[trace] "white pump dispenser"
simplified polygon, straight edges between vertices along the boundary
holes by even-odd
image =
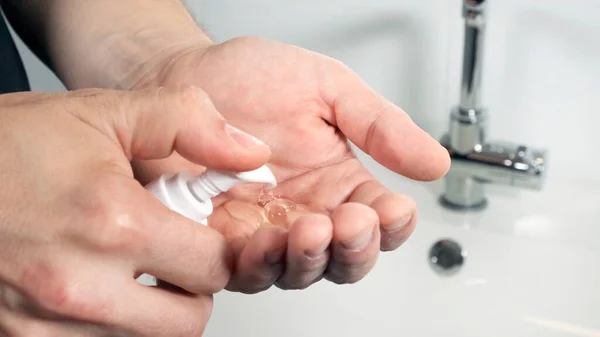
[[[193,177],[184,171],[174,175],[166,174],[144,187],[149,191],[168,208],[184,216],[202,224],[206,225],[208,216],[212,213],[213,209],[211,198],[229,190],[234,186],[246,183],[262,183],[267,184],[269,188],[274,188],[277,184],[276,179],[273,174],[267,166],[262,166],[255,170],[243,172],[236,172],[208,169],[199,176]]]

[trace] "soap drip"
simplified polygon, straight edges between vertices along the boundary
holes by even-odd
[[[256,204],[264,209],[264,216],[266,221],[271,224],[281,226],[288,226],[288,212],[297,210],[296,204],[291,200],[280,195],[275,195],[272,190],[267,190],[263,189],[259,194]]]

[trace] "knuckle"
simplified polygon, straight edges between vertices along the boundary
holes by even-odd
[[[86,296],[82,292],[79,282],[68,273],[58,269],[54,269],[43,267],[38,267],[26,270],[22,278],[23,284],[29,296],[33,301],[41,310],[43,315],[51,314],[72,318],[84,316],[92,309],[86,303]]]
[[[76,202],[83,215],[77,221],[83,222],[74,227],[78,229],[78,234],[94,247],[106,251],[118,253],[125,253],[145,247],[150,239],[141,226],[141,222],[136,219],[135,196],[132,192],[131,183],[122,177],[104,175],[86,188],[82,195],[78,195]]]
[[[210,228],[204,227],[198,227],[197,224],[188,223],[178,226],[179,233],[179,237],[185,238],[180,244],[177,249],[178,254],[186,257],[182,261],[188,270],[190,270],[178,285],[190,292],[196,294],[214,294],[224,289],[230,281],[231,273],[234,263],[234,256],[226,240],[219,234]],[[179,221],[179,216],[173,215],[169,221]]]
[[[24,293],[30,302],[25,308],[29,314],[51,320],[63,318],[85,321],[91,321],[101,323],[110,323],[112,317],[111,298],[100,296],[94,296],[91,292],[93,288],[89,279],[82,279],[81,275],[72,268],[54,268],[42,265],[27,268],[20,278]]]

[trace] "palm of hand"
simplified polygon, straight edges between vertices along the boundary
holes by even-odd
[[[260,226],[261,211],[256,202],[260,186],[241,186],[215,199],[215,210],[208,223],[228,238],[238,256],[235,275],[229,288],[246,292],[263,290],[275,282],[282,288],[304,288],[324,276],[337,283],[355,282],[364,276],[372,267],[380,250],[396,249],[412,232],[416,218],[415,205],[408,197],[390,192],[377,182],[355,157],[348,144],[346,136],[385,166],[414,179],[425,180],[437,179],[444,174],[448,167],[447,153],[432,139],[414,125],[406,115],[374,93],[344,66],[326,57],[298,48],[260,39],[246,38],[233,40],[204,50],[187,52],[172,60],[153,81],[161,85],[195,85],[206,91],[217,108],[230,123],[258,137],[271,147],[272,155],[269,165],[280,183],[274,193],[282,195],[305,207],[291,216],[286,230],[273,226]],[[160,161],[139,163],[135,168],[141,180],[149,180],[164,172],[204,170],[174,154],[171,158]]]

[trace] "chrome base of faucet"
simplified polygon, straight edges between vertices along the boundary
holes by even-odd
[[[545,150],[533,149],[527,146],[508,142],[490,142],[486,140],[485,133],[486,115],[483,110],[469,115],[457,109],[451,114],[450,132],[441,139],[441,144],[447,148],[451,158],[451,168],[445,179],[445,190],[439,202],[445,207],[454,210],[471,211],[480,210],[486,207],[487,203],[484,188],[486,184],[507,185],[536,190],[540,190],[544,184],[547,167],[547,154]]]
[[[484,209],[487,205],[487,200],[484,193],[484,181],[481,181],[475,177],[450,172],[445,178],[445,193],[440,197],[439,202],[445,207],[457,211],[478,211]]]
[[[444,195],[439,197],[438,202],[445,208],[453,211],[462,212],[471,212],[480,211],[484,209],[488,206],[488,202],[486,198],[485,198],[478,203],[465,205],[461,204],[456,204],[451,201]]]

